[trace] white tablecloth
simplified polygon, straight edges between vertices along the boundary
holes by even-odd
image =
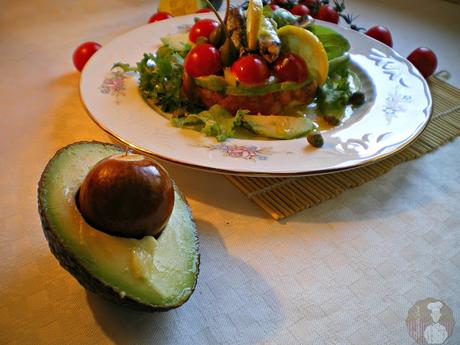
[[[156,7],[156,1],[127,0],[89,1],[3,1],[0,16],[0,102],[2,109],[0,120],[1,141],[0,216],[0,344],[283,344],[354,344],[359,345],[414,344],[404,321],[415,302],[432,297],[449,305],[456,322],[454,333],[444,344],[459,345],[460,339],[460,140],[455,141],[415,161],[398,166],[386,175],[330,201],[280,222],[274,221],[232,186],[223,176],[188,169],[164,163],[190,202],[199,230],[202,264],[196,291],[183,307],[166,313],[149,314],[131,311],[108,303],[88,293],[61,267],[50,253],[40,225],[36,199],[37,182],[46,163],[57,149],[74,141],[85,140],[111,141],[109,137],[89,119],[79,98],[79,75],[71,65],[72,50],[83,41],[92,40],[105,44],[118,35],[145,23]],[[451,82],[460,88],[460,6],[444,1],[421,0],[349,1],[347,10],[360,16],[357,23],[363,26],[383,24],[391,28],[396,49],[405,55],[420,45],[430,46],[438,54],[439,68],[451,71]]]

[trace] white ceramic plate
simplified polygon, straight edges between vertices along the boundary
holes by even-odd
[[[366,102],[339,126],[323,133],[325,145],[319,149],[312,148],[304,138],[292,140],[266,140],[230,139],[222,143],[192,130],[175,128],[162,116],[150,108],[143,100],[138,91],[135,78],[110,69],[115,62],[125,62],[133,65],[143,57],[144,52],[154,52],[160,45],[160,37],[179,32],[193,23],[194,15],[179,17],[143,26],[118,37],[98,51],[89,61],[82,72],[80,84],[81,98],[93,120],[102,128],[113,136],[137,149],[169,161],[207,170],[232,174],[278,176],[319,174],[352,168],[372,163],[400,150],[412,142],[423,130],[429,121],[432,106],[431,97],[426,81],[410,63],[394,51],[381,43],[355,31],[327,23],[320,24],[332,27],[347,38],[351,45],[352,68],[362,79]]]

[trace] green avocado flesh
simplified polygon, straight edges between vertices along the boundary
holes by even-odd
[[[107,289],[112,295],[111,300],[136,307],[136,303],[144,307],[139,309],[163,310],[179,306],[189,298],[195,287],[199,269],[199,257],[196,230],[189,207],[176,187],[174,209],[166,227],[158,238],[147,236],[139,240],[112,236],[99,231],[87,224],[77,208],[75,196],[86,175],[95,164],[107,156],[123,152],[120,148],[114,145],[92,142],[83,142],[70,145],[59,151],[48,164],[40,181],[38,198],[40,215],[47,239],[53,252],[63,266],[69,270],[84,286],[101,295],[107,294]]]
[[[281,139],[292,139],[304,136],[314,129],[314,125],[312,121],[304,117],[269,115],[244,115],[243,119],[244,125],[256,133],[270,138]]]
[[[224,77],[213,75],[194,78],[196,85],[214,91],[221,92],[226,95],[245,96],[256,96],[274,92],[287,91],[295,90],[305,86],[311,83],[313,79],[310,78],[303,82],[299,83],[288,81],[285,82],[271,83],[259,86],[233,86],[228,84]]]

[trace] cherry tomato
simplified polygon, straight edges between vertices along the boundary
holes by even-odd
[[[333,23],[338,24],[339,20],[339,15],[337,11],[335,10],[333,6],[329,5],[322,5],[319,9],[319,10],[316,17],[317,19]]]
[[[368,29],[365,33],[365,34],[385,44],[390,47],[394,46],[393,45],[392,37],[390,32],[386,27],[382,26],[375,26]]]
[[[190,50],[185,59],[184,64],[185,71],[191,76],[197,78],[195,77],[205,76],[209,75],[216,74],[222,70],[222,66],[220,54],[216,48],[210,44],[199,44]]]
[[[302,16],[302,17],[306,16],[310,14],[310,11],[308,7],[304,5],[300,4],[298,4],[291,8],[290,12],[295,15]]]
[[[276,4],[270,4],[271,9],[274,11],[280,8],[281,7]]]
[[[174,17],[172,15],[166,12],[156,12],[156,13],[152,15],[149,19],[148,23],[151,23],[167,19]]]
[[[251,85],[255,85],[264,84],[270,76],[270,72],[268,67],[265,61],[261,58],[255,55],[247,55],[242,57],[235,61],[231,67],[231,71],[239,81],[243,84]]]
[[[87,62],[90,58],[97,50],[101,48],[101,44],[94,42],[85,42],[76,48],[73,54],[73,63],[75,67],[78,71],[81,71]]]
[[[424,47],[419,47],[409,54],[407,58],[420,72],[425,78],[427,78],[432,75],[435,71],[437,66],[437,58],[435,54],[431,49]]]
[[[213,30],[219,27],[219,23],[217,21],[210,19],[201,19],[194,24],[189,33],[189,40],[195,43],[199,37],[203,37],[207,40],[209,40],[209,37]]]
[[[213,11],[209,8],[203,8],[198,10],[194,13],[206,13],[211,12]]]
[[[304,60],[297,55],[291,53],[287,53],[280,56],[274,63],[274,73],[277,79],[282,82],[285,81],[301,82],[306,80],[308,76],[308,69],[306,64]]]

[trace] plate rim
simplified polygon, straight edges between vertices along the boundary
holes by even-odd
[[[373,38],[365,36],[375,44],[391,51],[394,55],[410,66],[411,74],[415,76],[422,82],[427,104],[424,110],[427,114],[425,121],[416,131],[412,132],[412,137],[393,150],[384,154],[366,159],[362,161],[349,166],[296,172],[268,172],[246,171],[224,169],[185,162],[153,152],[146,148],[135,144],[125,139],[108,128],[98,121],[90,111],[83,99],[82,92],[83,76],[85,69],[84,67],[81,73],[79,83],[79,95],[81,103],[89,117],[95,124],[115,140],[135,151],[158,159],[189,168],[202,171],[227,175],[254,177],[291,177],[314,176],[330,174],[362,168],[382,161],[404,150],[419,138],[426,129],[432,118],[433,112],[433,106],[432,97],[428,82],[420,73],[413,64],[392,48]],[[322,25],[334,28],[337,27],[344,31],[355,32],[350,28],[318,20],[315,20]],[[160,25],[157,23],[150,23],[129,30],[115,37],[106,44],[108,45],[118,38],[148,25]],[[176,17],[171,19],[178,21],[182,21],[188,18],[196,18],[196,14]],[[206,17],[210,14],[204,14],[198,17]],[[160,116],[154,109],[151,110],[155,112]]]

